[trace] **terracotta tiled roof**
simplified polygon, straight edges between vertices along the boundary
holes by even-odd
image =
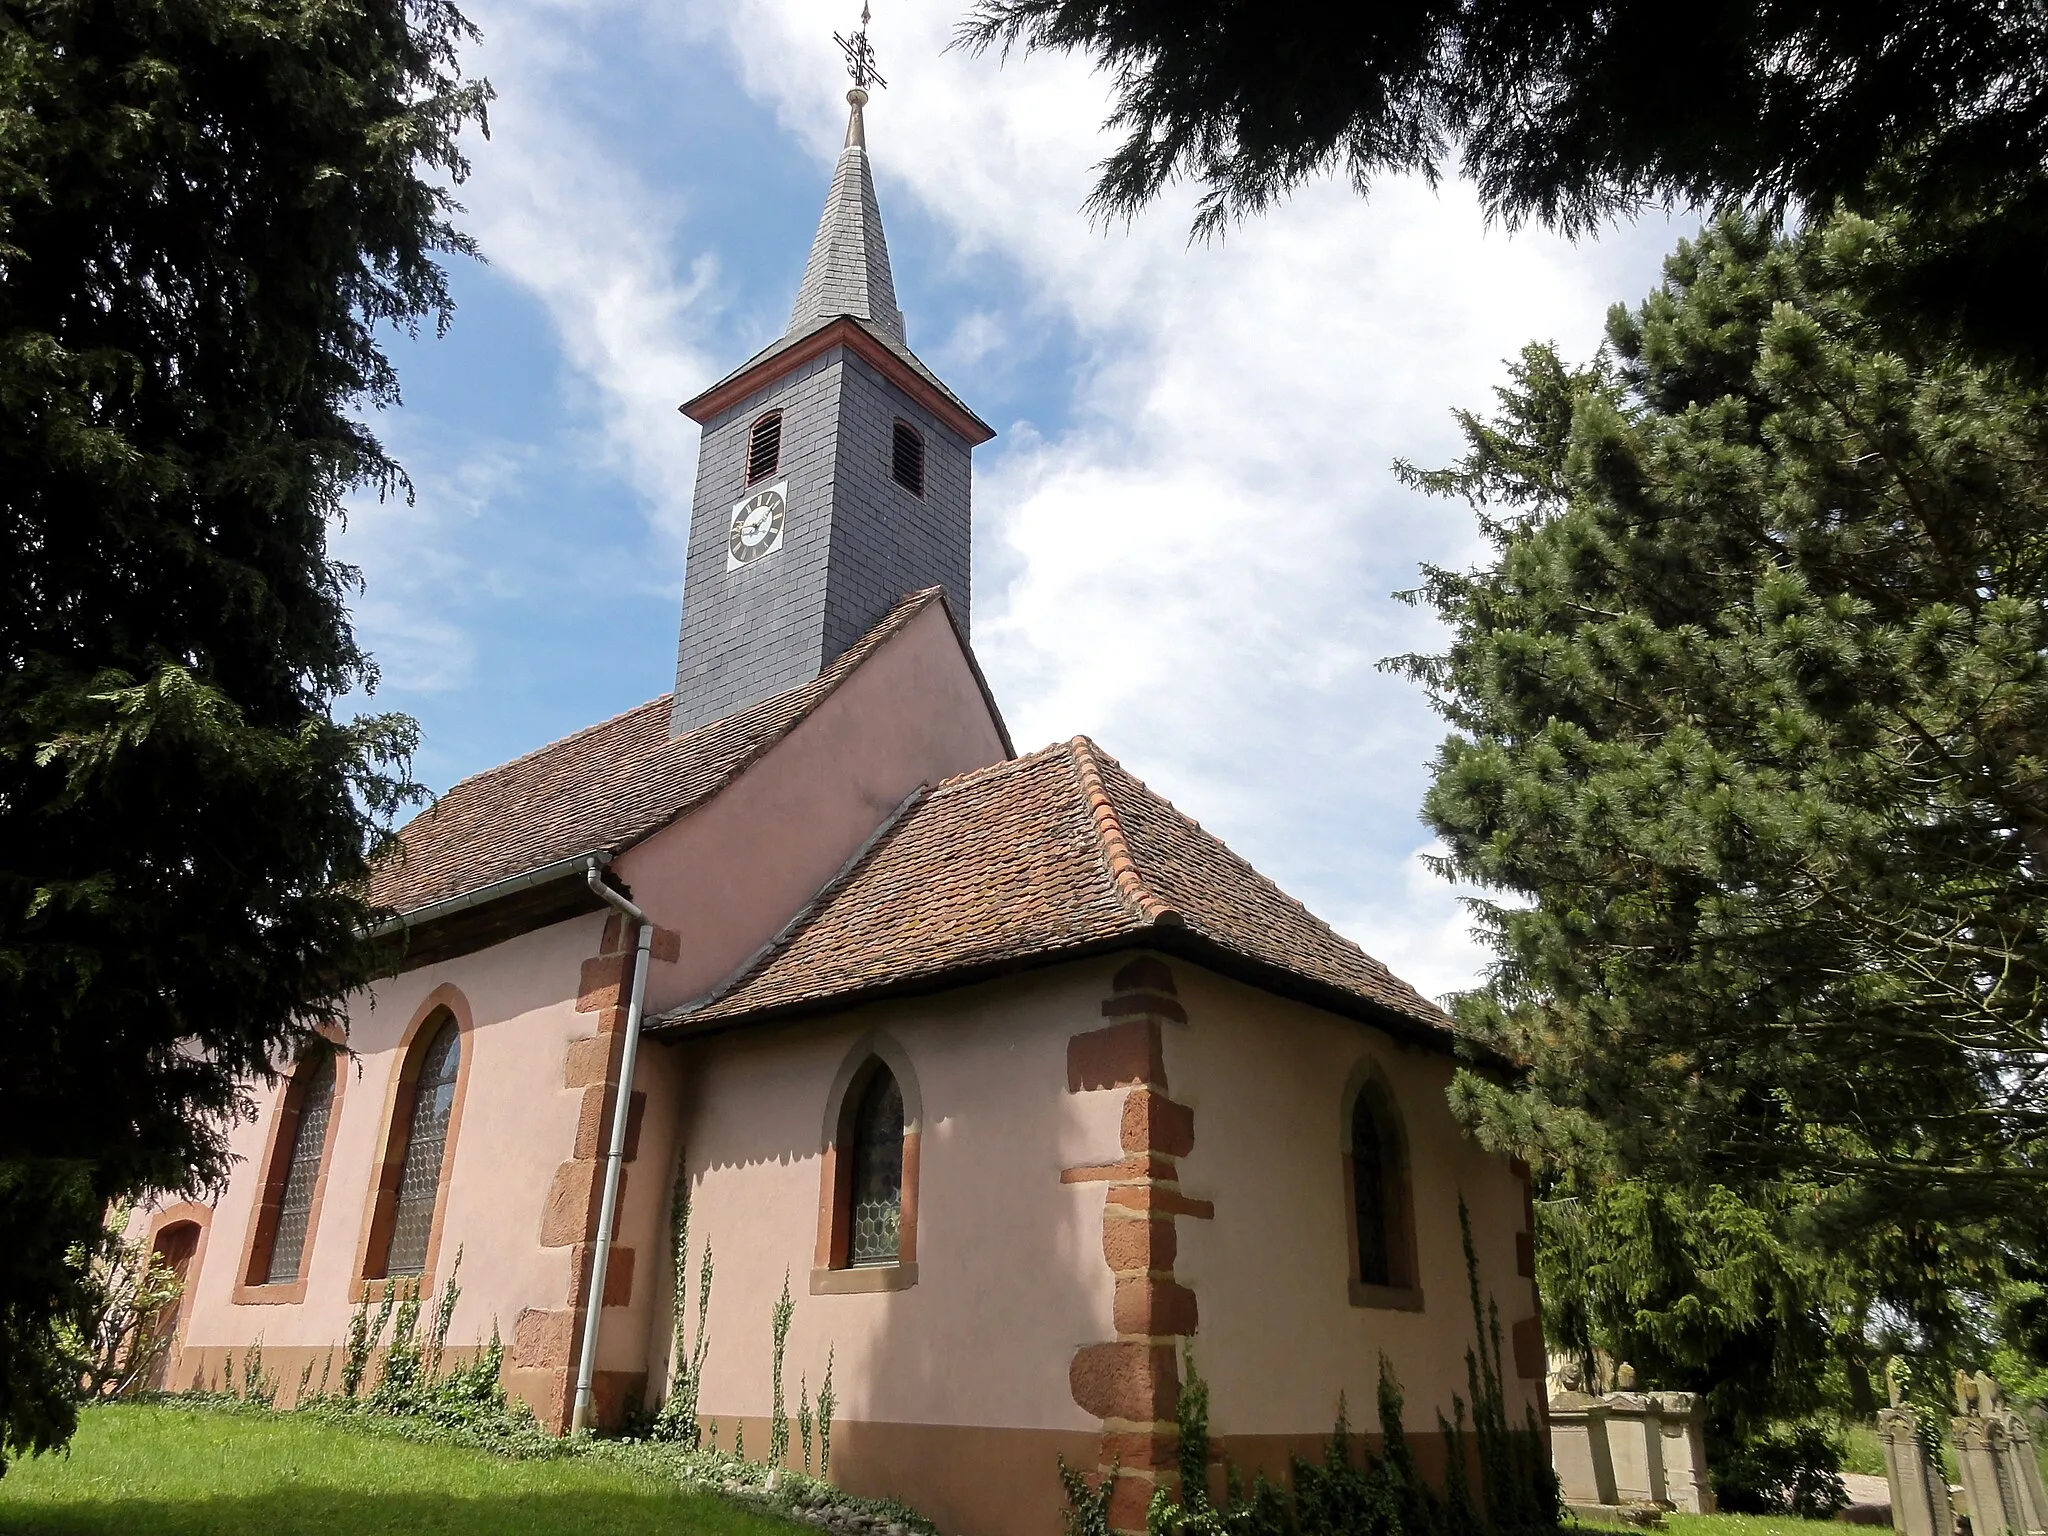
[[[781,936],[717,992],[653,1021],[653,1027],[679,1033],[742,1020],[809,1011],[874,995],[933,989],[1085,952],[1139,946],[1187,955],[1242,979],[1448,1046],[1454,1039],[1449,1019],[1407,984],[1316,917],[1083,737],[946,781],[908,801],[839,878],[794,919]]]
[[[810,682],[671,740],[667,695],[457,784],[400,832],[398,850],[378,864],[367,896],[371,904],[405,913],[527,873],[554,861],[597,850],[619,852],[710,797],[808,715],[882,644],[943,594],[935,587],[905,597],[872,631]]]

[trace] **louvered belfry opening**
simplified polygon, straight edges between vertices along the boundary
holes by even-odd
[[[773,410],[756,421],[749,431],[746,483],[750,485],[772,476],[778,468],[782,423],[782,412]]]
[[[899,420],[894,423],[892,465],[892,475],[896,483],[922,499],[925,488],[925,445],[921,433],[907,422]]]

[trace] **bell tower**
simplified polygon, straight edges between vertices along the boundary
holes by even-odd
[[[908,349],[867,156],[863,115],[876,74],[864,14],[860,32],[839,41],[853,77],[846,135],[787,330],[778,340],[680,409],[703,427],[694,496],[671,730],[679,735],[811,679],[866,633],[906,592],[942,585],[963,627],[971,609],[971,449],[995,435]]]

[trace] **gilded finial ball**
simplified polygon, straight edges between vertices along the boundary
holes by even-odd
[[[865,106],[870,99],[868,91],[856,85],[847,92],[846,99],[849,104],[857,108]]]

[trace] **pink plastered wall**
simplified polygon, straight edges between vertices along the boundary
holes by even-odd
[[[650,969],[646,1006],[650,1015],[707,992],[748,962],[855,855],[906,796],[923,786],[1003,759],[1003,741],[952,624],[940,607],[932,604],[876,651],[800,724],[718,795],[618,858],[613,870],[655,922],[680,934],[679,959]],[[681,1106],[700,1091],[680,1052],[652,1046],[643,1052],[634,1087],[647,1095],[639,1151],[618,1216],[617,1241],[635,1252],[635,1283],[628,1307],[606,1309],[598,1356],[602,1370],[640,1370],[651,1351],[649,1400],[661,1396],[666,1361],[669,1203]]]
[[[1401,1044],[1386,1033],[1174,961],[1172,965],[1190,1023],[1167,1027],[1164,1047],[1172,1098],[1194,1109],[1195,1145],[1180,1167],[1185,1193],[1216,1202],[1214,1221],[1180,1220],[1176,1277],[1195,1291],[1200,1308],[1197,1365],[1211,1384],[1212,1421],[1218,1435],[1327,1435],[1343,1390],[1355,1428],[1370,1430],[1380,1354],[1389,1359],[1406,1396],[1408,1430],[1432,1433],[1437,1409],[1450,1417],[1452,1393],[1469,1400],[1464,1357],[1475,1336],[1457,1218],[1460,1194],[1470,1210],[1482,1289],[1499,1303],[1508,1414],[1518,1427],[1540,1383],[1517,1378],[1510,1329],[1535,1311],[1533,1283],[1517,1274],[1515,1234],[1524,1228],[1523,1186],[1505,1159],[1488,1154],[1459,1130],[1444,1099],[1455,1065],[1444,1053]],[[1421,1312],[1352,1306],[1343,1159],[1348,1137],[1341,1098],[1354,1071],[1366,1058],[1375,1063],[1398,1103],[1409,1147]]]
[[[1065,1092],[1068,1038],[1099,1023],[1106,972],[1075,965],[926,998],[873,1005],[825,1021],[764,1028],[681,1047],[690,1186],[693,1277],[705,1237],[712,1242],[716,1267],[702,1413],[710,1418],[761,1417],[770,1410],[771,1314],[786,1272],[796,1305],[785,1362],[787,1410],[794,1415],[801,1380],[815,1393],[831,1349],[842,1420],[1088,1431],[1099,1427],[1072,1401],[1067,1368],[1076,1347],[1109,1331],[1114,1282],[1102,1254],[1101,1187],[1062,1184],[1061,1169],[1118,1157],[1120,1097]],[[906,1291],[812,1296],[826,1114],[833,1081],[859,1040],[883,1029],[910,1060],[922,1104],[916,1285]],[[651,1381],[666,1382],[668,1357],[665,1317],[648,1359]]]
[[[248,1255],[251,1209],[264,1173],[261,1162],[283,1088],[258,1090],[259,1116],[233,1133],[236,1169],[219,1200],[185,1326],[184,1350],[243,1349],[259,1336],[267,1350],[325,1348],[342,1342],[354,1304],[349,1295],[369,1218],[371,1174],[385,1142],[404,1036],[422,1010],[454,990],[473,1025],[465,1034],[460,1116],[448,1174],[437,1263],[423,1282],[433,1288],[446,1279],[461,1251],[461,1295],[449,1336],[457,1346],[485,1341],[496,1323],[508,1339],[522,1306],[558,1304],[567,1286],[568,1251],[538,1246],[539,1212],[552,1174],[574,1132],[578,1096],[563,1089],[562,1063],[569,1040],[591,1033],[590,1016],[575,1011],[579,963],[597,949],[603,918],[594,914],[530,933],[478,953],[410,971],[377,985],[351,1010],[347,1072],[315,1228],[309,1233],[303,1266],[305,1299],[295,1304],[237,1304],[232,1297]]]
[[[349,1066],[316,1224],[307,1242],[304,1301],[255,1305],[233,1298],[247,1260],[250,1216],[283,1086],[257,1089],[258,1118],[233,1132],[236,1169],[217,1204],[184,1327],[186,1352],[244,1348],[260,1336],[267,1350],[323,1348],[344,1338],[366,1224],[372,1172],[385,1142],[405,1031],[438,988],[455,988],[476,1027],[466,1038],[460,1120],[431,1286],[441,1283],[462,1251],[461,1298],[449,1337],[458,1344],[484,1341],[495,1325],[508,1342],[522,1310],[560,1308],[569,1288],[569,1248],[540,1246],[541,1213],[556,1167],[571,1153],[581,1093],[563,1086],[567,1045],[594,1032],[594,1015],[576,1010],[581,964],[599,951],[604,914],[592,914],[376,984],[352,1011]],[[1003,743],[949,621],[935,604],[882,646],[809,717],[712,800],[620,858],[614,870],[659,924],[682,934],[681,960],[650,972],[650,1012],[706,990],[766,943],[916,786],[1001,759]],[[666,1229],[680,1090],[675,1057],[653,1049],[643,1053],[634,1088],[646,1096],[636,1160],[628,1167],[616,1241],[633,1252],[634,1283],[626,1306],[605,1308],[600,1367],[640,1369],[666,1286]]]
[[[613,869],[658,923],[683,935],[680,959],[651,970],[647,1006],[655,1013],[706,993],[740,967],[837,873],[912,790],[1003,759],[1002,741],[949,619],[932,603],[891,638],[761,760],[712,800],[620,857]]]

